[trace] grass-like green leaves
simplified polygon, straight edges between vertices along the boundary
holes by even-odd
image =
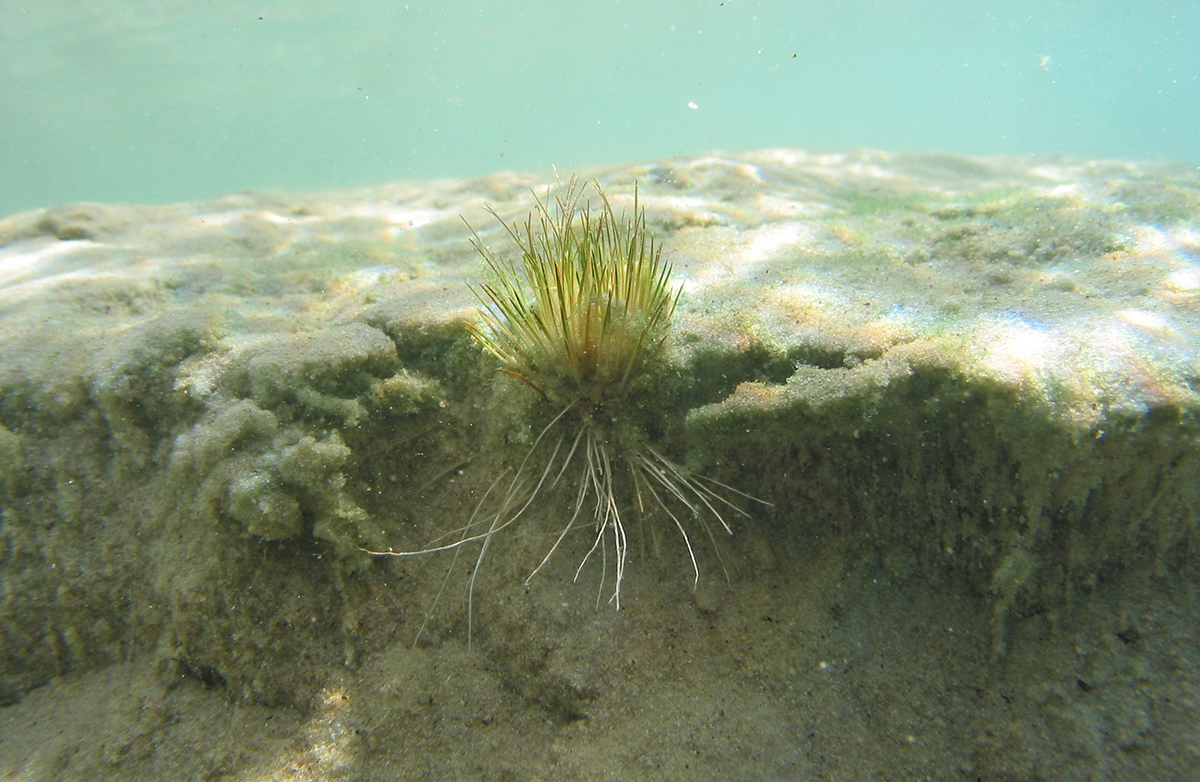
[[[566,495],[559,531],[552,546],[525,582],[537,575],[572,532],[590,528],[591,542],[576,571],[576,578],[597,551],[603,563],[599,590],[604,591],[607,571],[613,575],[610,600],[619,607],[628,548],[625,518],[635,510],[639,517],[662,516],[681,534],[697,581],[699,568],[689,532],[699,527],[715,544],[714,527],[732,533],[721,512],[747,513],[727,499],[731,495],[755,499],[717,481],[693,474],[663,455],[634,422],[635,382],[660,355],[681,291],[671,286],[671,266],[662,260],[662,245],[650,235],[635,190],[633,214],[616,214],[597,182],[600,209],[594,211],[574,178],[560,197],[539,199],[524,223],[507,223],[489,208],[516,245],[520,261],[504,261],[471,229],[473,244],[491,273],[491,281],[474,290],[480,301],[480,324],[467,326],[479,344],[500,362],[499,370],[526,383],[550,402],[548,419],[519,463],[499,469],[468,520],[448,543],[444,537],[417,551],[368,551],[377,556],[412,556],[442,551],[460,552],[465,544],[481,544],[467,595],[473,595],[474,581],[494,536],[524,518],[538,497]]]
[[[633,215],[618,217],[597,183],[601,207],[593,213],[590,203],[580,204],[583,188],[573,179],[563,196],[536,200],[536,211],[523,223],[508,224],[492,211],[519,248],[520,264],[500,259],[472,230],[473,243],[495,278],[475,293],[480,298],[483,327],[468,326],[480,344],[499,360],[503,371],[519,378],[555,403],[596,406],[625,397],[631,384],[659,352],[679,296],[670,283],[671,266],[662,261],[662,245],[649,235],[635,192]]]

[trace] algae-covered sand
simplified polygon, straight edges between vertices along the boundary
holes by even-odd
[[[525,585],[570,514],[571,488],[552,487],[490,546],[466,599],[477,548],[409,558],[371,558],[362,549],[421,549],[462,527],[539,434],[534,395],[503,375],[467,334],[482,269],[462,216],[500,256],[513,248],[484,205],[520,221],[552,180],[509,174],[314,194],[252,193],[169,207],[79,204],[0,218],[0,773],[16,779],[1185,779],[1200,760],[1200,602],[1196,550],[1200,504],[1200,174],[1167,164],[773,150],[591,170],[617,209],[632,209],[634,188],[683,292],[664,352],[627,412],[672,460],[750,495],[731,535],[697,536],[698,586],[683,541],[662,514],[626,508],[630,538],[620,611],[604,602],[602,562],[575,571],[595,537],[583,528]]]

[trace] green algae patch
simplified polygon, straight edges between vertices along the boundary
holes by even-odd
[[[960,215],[943,213],[928,250],[930,257],[945,257],[972,264],[1045,265],[1095,257],[1129,249],[1129,240],[1119,234],[1122,223],[1116,216],[1089,203],[1063,198],[1030,197],[1017,201],[966,210]]]
[[[0,425],[0,497],[7,499],[15,495],[21,483],[25,464],[19,435]]]
[[[1183,477],[1200,466],[1200,422],[1193,399],[1187,407],[1165,405],[1147,416],[1111,409],[1103,416],[1081,414],[1093,406],[1062,394],[1047,396],[1042,385],[1014,385],[975,370],[963,346],[943,341],[910,343],[853,367],[827,368],[801,365],[783,384],[743,383],[726,399],[690,412],[687,433],[705,451],[735,465],[753,462],[760,481],[751,488],[796,513],[792,519],[818,540],[833,534],[851,542],[858,558],[906,578],[949,578],[992,603],[993,654],[1005,653],[1012,616],[1065,602],[1091,589],[1104,574],[1125,571],[1149,577],[1168,571],[1196,537],[1200,487]],[[728,471],[746,479],[746,469]]]
[[[302,334],[253,340],[228,361],[229,366],[207,400],[207,411],[190,430],[176,437],[171,463],[185,494],[199,476],[198,509],[213,509],[242,526],[248,533],[267,540],[282,540],[308,534],[332,544],[338,561],[362,561],[360,546],[380,543],[380,527],[363,508],[347,484],[347,473],[355,468],[355,455],[345,438],[361,441],[363,427],[383,426],[395,436],[404,437],[395,426],[438,406],[445,398],[437,381],[400,368],[394,343],[383,332],[360,323]]]
[[[254,341],[241,351],[228,379],[232,394],[253,400],[262,407],[280,411],[289,418],[318,420],[353,425],[366,413],[357,398],[375,382],[393,372],[397,366],[395,345],[381,332],[363,324],[351,324],[294,335],[284,335]]]

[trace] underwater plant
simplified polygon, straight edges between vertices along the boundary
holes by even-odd
[[[472,243],[490,272],[491,282],[472,290],[479,300],[481,325],[467,325],[475,340],[500,363],[498,371],[525,384],[545,400],[548,420],[518,465],[497,475],[456,540],[416,551],[370,551],[377,556],[406,556],[452,550],[477,541],[482,544],[471,579],[469,594],[493,536],[517,522],[547,488],[565,484],[574,492],[570,515],[540,563],[527,577],[526,584],[546,565],[571,530],[590,523],[595,537],[575,572],[576,579],[597,550],[604,560],[600,589],[603,593],[609,545],[613,546],[613,588],[609,599],[619,608],[628,549],[627,506],[635,506],[642,516],[661,510],[684,539],[697,584],[700,574],[688,526],[695,521],[713,539],[710,520],[732,534],[721,510],[749,515],[725,496],[731,494],[761,502],[718,481],[693,474],[656,450],[632,414],[638,383],[661,354],[682,289],[670,285],[671,266],[662,259],[662,244],[649,234],[635,188],[633,215],[616,214],[598,182],[593,183],[601,205],[594,211],[578,180],[573,177],[562,196],[535,198],[535,211],[522,223],[508,223],[489,206],[488,212],[502,225],[521,253],[518,264],[501,258],[471,229]]]

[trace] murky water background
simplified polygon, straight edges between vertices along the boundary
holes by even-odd
[[[73,201],[176,202],[259,188],[323,188],[381,183],[393,179],[474,176],[500,170],[574,170],[581,166],[775,146],[1169,159],[1200,163],[1200,8],[1188,2],[986,3],[925,0],[898,3],[771,0],[673,0],[669,2],[371,2],[367,0],[240,3],[106,0],[90,4],[52,0],[0,5],[0,161],[0,213]]]

